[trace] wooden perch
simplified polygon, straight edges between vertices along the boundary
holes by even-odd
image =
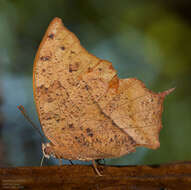
[[[179,163],[159,165],[152,165],[116,167],[106,166],[100,166],[98,167],[101,172],[104,175],[100,177],[96,175],[92,167],[93,166],[77,165],[52,166],[50,167],[28,167],[6,168],[1,168],[0,171],[1,189],[39,189],[43,190],[56,189],[89,190],[145,190],[176,190],[191,189],[191,162],[182,162],[184,163]]]

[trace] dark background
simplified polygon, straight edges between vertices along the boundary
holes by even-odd
[[[34,0],[30,1],[22,0],[0,0],[0,103],[0,167],[15,166],[38,166],[42,157],[41,146],[41,140],[38,134],[30,125],[17,109],[17,105],[21,104],[24,105],[32,119],[39,127],[39,123],[34,104],[32,88],[32,76],[33,60],[39,44],[49,23],[54,17],[58,17],[62,18],[65,25],[78,36],[83,46],[90,52],[103,59],[111,60],[120,78],[135,77],[143,81],[147,87],[157,92],[176,87],[176,90],[166,98],[163,115],[163,128],[160,135],[161,147],[155,151],[144,148],[138,148],[136,152],[118,159],[106,160],[106,164],[145,164],[162,163],[174,161],[191,160],[191,85],[191,4],[187,1],[172,0],[170,1],[161,1],[111,0],[107,1],[99,0],[80,0],[76,1],[72,0]],[[53,159],[49,160],[45,160],[44,164],[57,164],[58,162]]]

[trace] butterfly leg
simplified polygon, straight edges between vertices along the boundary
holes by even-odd
[[[95,160],[95,162],[99,165],[105,165],[105,159],[99,159]],[[103,160],[103,164],[102,162]]]
[[[41,167],[43,165],[44,157],[45,157],[44,154],[43,154],[40,164]]]
[[[69,160],[70,164],[73,165],[74,165],[72,161],[73,160]]]
[[[92,160],[93,167],[96,173],[97,174],[99,175],[97,176],[102,176],[102,175],[98,169],[96,164],[95,160]]]
[[[62,166],[63,162],[62,164],[62,159],[59,159],[59,165]]]

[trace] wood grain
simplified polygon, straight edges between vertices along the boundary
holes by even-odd
[[[40,190],[48,189],[63,189],[72,190],[70,189],[87,190],[132,190],[177,190],[190,189],[191,185],[191,162],[181,162],[183,163],[178,163],[159,165],[128,166],[124,167],[98,166],[104,175],[100,177],[95,174],[93,169],[91,166],[77,165],[54,166],[48,167],[28,167],[6,168],[1,168],[0,171],[1,189],[42,189]]]

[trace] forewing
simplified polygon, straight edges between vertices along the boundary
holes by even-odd
[[[136,145],[135,141],[127,134],[125,133],[102,111],[92,95],[86,81],[83,79],[83,75],[94,71],[97,66],[102,64],[103,61],[90,54],[81,46],[79,41],[76,36],[64,27],[61,20],[56,18],[51,23],[41,43],[35,59],[33,74],[33,84],[34,94],[37,110],[44,133],[55,146],[60,157],[70,159],[88,160],[109,157],[117,157],[128,153],[134,150]],[[113,77],[113,70],[103,77]],[[103,82],[102,87],[104,89],[108,89],[108,84]],[[102,95],[100,90],[97,95],[98,97]]]

